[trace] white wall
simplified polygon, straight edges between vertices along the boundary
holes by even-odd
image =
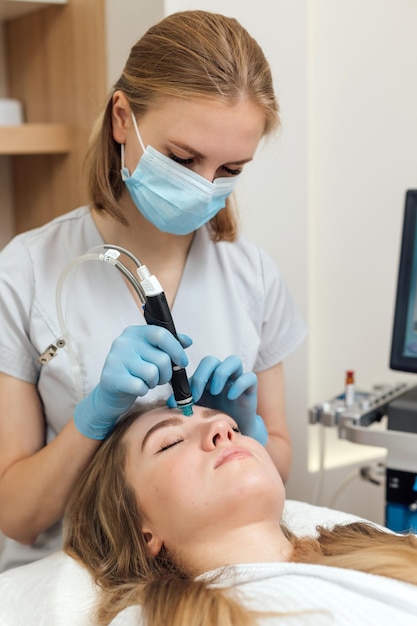
[[[119,77],[121,73],[132,46],[145,32],[149,27],[164,17],[164,0],[154,0],[150,2],[146,0],[105,0],[105,19],[107,54],[107,81],[109,89]]]
[[[309,166],[310,170],[310,326],[313,330],[310,339],[310,398],[314,401],[326,398],[343,385],[344,369],[356,370],[358,385],[366,388],[375,382],[403,379],[404,375],[390,371],[388,365],[405,189],[417,186],[417,3],[413,0],[310,0]]]

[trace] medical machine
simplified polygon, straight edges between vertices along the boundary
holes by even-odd
[[[339,437],[355,443],[386,448],[385,522],[387,527],[398,532],[408,531],[417,532],[417,385],[398,384],[377,385],[370,392],[352,391],[352,385],[343,393],[325,402],[316,405],[309,410],[309,423],[338,428]],[[417,373],[417,190],[408,190],[406,194],[402,238],[390,361],[390,368],[396,370]]]

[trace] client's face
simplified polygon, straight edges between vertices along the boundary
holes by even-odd
[[[271,520],[275,523],[280,519],[285,496],[282,481],[267,451],[256,440],[240,434],[236,424],[231,417],[210,409],[194,406],[194,416],[186,417],[177,409],[159,408],[140,416],[127,431],[125,438],[127,448],[126,475],[127,481],[134,489],[139,507],[145,517],[146,523],[143,530],[159,538],[169,548],[205,538],[212,533],[223,533],[242,525],[255,524],[259,521]],[[149,547],[156,553],[161,546]]]

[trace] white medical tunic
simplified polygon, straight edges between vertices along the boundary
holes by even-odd
[[[245,371],[260,372],[280,362],[300,344],[306,333],[305,326],[293,303],[275,264],[261,248],[241,237],[235,242],[213,242],[205,226],[197,231],[191,246],[172,310],[177,332],[189,334],[194,344],[186,351],[190,362],[187,371],[190,376],[205,355],[216,355],[220,360],[231,354],[240,355]],[[57,349],[57,356],[42,366],[38,359],[44,351],[62,337],[56,306],[56,286],[63,271],[75,258],[104,243],[93,221],[89,207],[81,207],[50,222],[44,226],[17,236],[0,252],[0,291],[1,313],[0,348],[0,371],[37,385],[44,409],[48,443],[62,429],[72,415],[78,398],[67,347]],[[65,328],[78,368],[83,396],[87,395],[98,382],[104,361],[113,341],[127,326],[145,324],[144,318],[121,273],[111,265],[97,260],[74,265],[63,283],[61,303],[65,321]],[[24,546],[8,540],[0,564],[0,570],[44,556],[59,547],[61,535],[59,524],[39,536],[35,546]],[[149,392],[139,403],[171,395],[171,386],[165,385]],[[146,265],[146,258],[139,259]]]

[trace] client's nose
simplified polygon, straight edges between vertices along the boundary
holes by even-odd
[[[218,446],[220,442],[229,441],[233,441],[235,434],[231,425],[227,419],[219,418],[221,419],[216,419],[207,424],[204,440],[205,447],[208,449],[212,449]]]

